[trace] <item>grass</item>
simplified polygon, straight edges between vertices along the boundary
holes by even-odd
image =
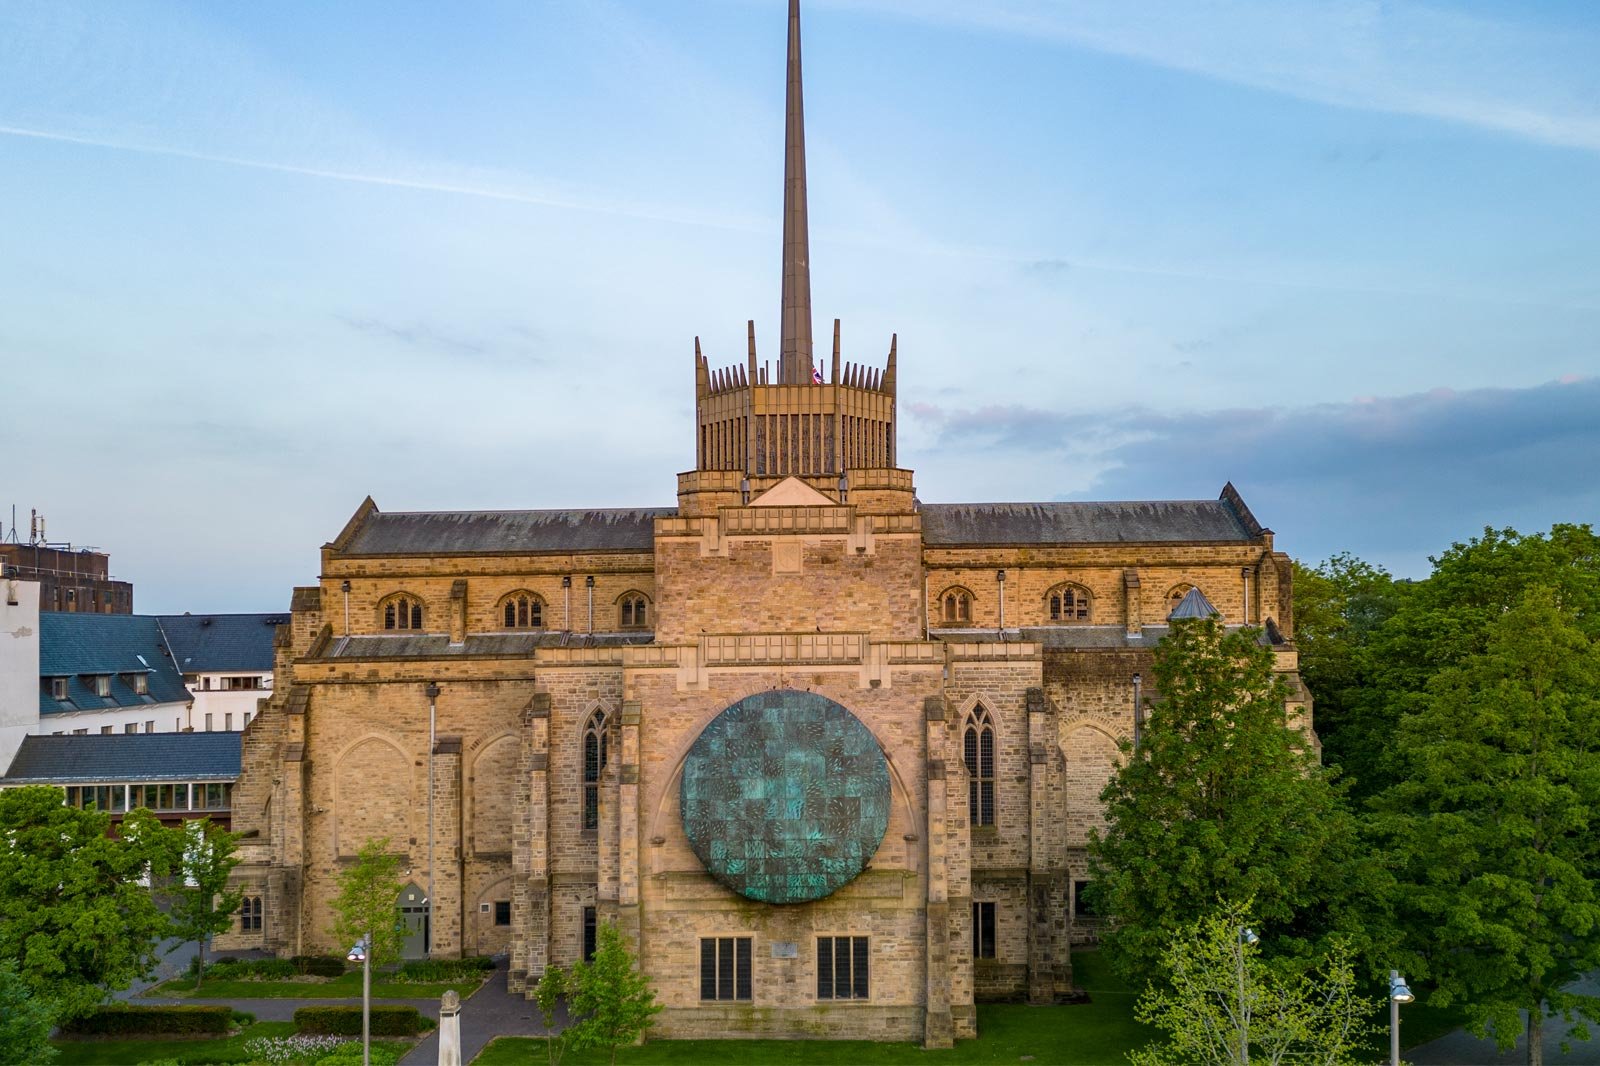
[[[1036,1063],[1054,1066],[1110,1066],[1126,1062],[1126,1054],[1160,1037],[1158,1032],[1133,1018],[1137,992],[1116,976],[1098,952],[1074,952],[1074,982],[1091,996],[1087,1004],[1037,1007],[980,1003],[977,1009],[979,1036],[947,1050],[923,1050],[918,1044],[820,1040],[660,1041],[619,1049],[616,1062],[630,1066],[673,1064],[692,1066],[707,1062],[784,1064],[790,1066],[923,1063],[930,1066],[1017,1063],[1029,1055]],[[1461,1025],[1460,1014],[1416,1003],[1402,1007],[1402,1038],[1407,1048],[1435,1039]],[[543,1038],[504,1038],[492,1041],[474,1061],[472,1066],[537,1066],[547,1060]],[[563,1066],[593,1066],[609,1062],[608,1051],[564,1055]],[[1374,1044],[1374,1059],[1387,1055],[1387,1005],[1382,1008],[1381,1046]]]
[[[296,1033],[293,1022],[258,1022],[245,1027],[237,1034],[225,1038],[202,1040],[177,1040],[157,1038],[106,1040],[56,1040],[52,1042],[58,1053],[51,1066],[135,1066],[140,1063],[162,1060],[181,1060],[185,1065],[243,1063],[251,1061],[244,1049],[245,1042],[264,1037],[284,1037]],[[402,1050],[409,1049],[413,1041],[393,1040],[374,1040],[374,1046],[386,1044]]]
[[[320,982],[280,980],[208,980],[196,991],[192,977],[174,978],[146,992],[145,996],[229,1000],[259,998],[289,999],[360,998],[362,994],[362,974],[357,971]],[[481,985],[482,979],[469,979],[446,982],[408,983],[381,980],[375,974],[371,993],[374,999],[437,999],[447,990],[454,990],[464,999]]]

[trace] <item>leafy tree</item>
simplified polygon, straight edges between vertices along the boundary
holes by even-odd
[[[151,867],[163,862],[168,832],[146,811],[134,811],[124,821],[120,838],[109,837],[110,818],[104,813],[66,807],[60,787],[31,786],[0,791],[0,958],[17,962],[19,975],[34,996],[54,1004],[60,1021],[76,1017],[101,1002],[109,989],[122,989],[151,970],[157,960],[157,941],[168,932],[168,922],[141,881]]]
[[[575,963],[568,977],[570,1014],[580,1019],[570,1026],[564,1035],[568,1047],[577,1052],[597,1047],[609,1050],[611,1064],[615,1066],[617,1048],[636,1043],[651,1026],[653,1016],[663,1008],[656,1002],[649,980],[637,970],[634,959],[613,922],[599,926],[597,948],[591,961]]]
[[[1227,905],[1180,929],[1162,953],[1161,966],[1168,976],[1166,985],[1149,985],[1135,1007],[1138,1019],[1163,1031],[1168,1039],[1129,1056],[1135,1066],[1245,1066],[1252,1061],[1275,1064],[1287,1061],[1330,1066],[1355,1062],[1374,1027],[1366,1020],[1377,1007],[1374,1001],[1355,995],[1356,974],[1347,948],[1337,940],[1313,972],[1283,974],[1265,964],[1258,945],[1243,934],[1252,924],[1247,905]]]
[[[1138,750],[1123,743],[1123,762],[1102,794],[1107,826],[1090,836],[1091,901],[1112,919],[1103,937],[1110,960],[1126,977],[1145,980],[1158,974],[1161,954],[1181,928],[1201,918],[1217,898],[1253,898],[1258,917],[1274,929],[1274,949],[1284,955],[1309,956],[1330,932],[1344,931],[1359,951],[1382,938],[1385,874],[1360,845],[1357,825],[1331,775],[1319,765],[1304,733],[1287,721],[1285,681],[1274,673],[1273,655],[1250,629],[1228,633],[1214,620],[1179,620],[1157,650],[1154,671],[1161,698],[1154,703]]]
[[[1348,554],[1338,554],[1313,568],[1294,564],[1294,638],[1299,654],[1299,673],[1315,698],[1315,727],[1321,739],[1325,764],[1340,767],[1354,794],[1369,794],[1383,779],[1379,764],[1384,751],[1371,745],[1363,695],[1373,667],[1372,644],[1384,625],[1399,609],[1412,583],[1395,581],[1387,572]]]
[[[1522,1025],[1517,1011],[1527,1010],[1528,1062],[1536,1066],[1542,1061],[1542,1021],[1551,1013],[1600,1020],[1600,1000],[1571,994],[1564,987],[1600,965],[1600,830],[1594,813],[1600,809],[1600,640],[1586,630],[1576,607],[1554,588],[1535,585],[1489,623],[1483,647],[1434,676],[1416,711],[1395,731],[1396,761],[1402,777],[1376,802],[1399,880],[1395,903],[1422,972],[1436,985],[1431,1002],[1464,1007],[1474,1032],[1491,1033],[1503,1048],[1511,1048]]]
[[[1394,761],[1397,729],[1409,716],[1423,712],[1431,701],[1430,684],[1435,675],[1486,652],[1493,622],[1515,606],[1531,587],[1551,587],[1560,603],[1570,611],[1573,625],[1592,638],[1600,635],[1600,539],[1590,526],[1557,524],[1547,533],[1523,535],[1511,529],[1485,529],[1481,537],[1458,543],[1433,560],[1434,570],[1426,580],[1397,588],[1392,613],[1365,636],[1358,649],[1356,688],[1332,694],[1333,719],[1323,717],[1324,691],[1313,686],[1319,701],[1319,720],[1336,723],[1327,739],[1330,762],[1337,761],[1353,779],[1352,796],[1363,801],[1397,782],[1406,771]]]
[[[369,965],[374,967],[399,959],[405,933],[404,924],[398,905],[398,897],[404,886],[400,876],[400,859],[388,853],[389,837],[367,841],[359,851],[356,862],[341,873],[339,879],[339,892],[332,904],[335,915],[334,929],[342,948],[370,934]]]
[[[169,913],[175,937],[198,944],[196,987],[203,981],[206,942],[214,935],[228,931],[242,898],[242,892],[227,890],[229,876],[240,860],[236,853],[238,837],[204,818],[186,822],[177,843],[182,852],[174,864],[175,876],[166,894],[170,902]]]
[[[0,1062],[31,1066],[49,1062],[56,1054],[48,1040],[55,1021],[50,1004],[32,993],[13,960],[0,962]]]
[[[558,1066],[566,1050],[566,1033],[555,1033],[562,1002],[568,995],[568,975],[560,965],[551,964],[546,967],[534,989],[534,998],[546,1035],[547,1058],[549,1066]]]

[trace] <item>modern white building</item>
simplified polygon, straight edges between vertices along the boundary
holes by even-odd
[[[157,617],[170,654],[194,700],[193,727],[197,732],[241,731],[252,720],[260,699],[271,694],[275,627],[288,621],[286,614],[186,614]]]
[[[10,763],[26,735],[36,731],[40,716],[38,688],[40,673],[40,583],[7,577],[3,582],[4,594],[0,599],[0,773]]]

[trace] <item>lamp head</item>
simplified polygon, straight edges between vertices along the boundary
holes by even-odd
[[[1396,1003],[1403,1004],[1410,1003],[1415,1000],[1414,994],[1397,971],[1391,971],[1390,979],[1389,998]]]
[[[1259,943],[1260,937],[1254,930],[1248,927],[1240,928],[1239,935],[1239,939],[1242,944],[1254,945]]]
[[[441,692],[440,686],[434,681],[430,681],[425,689],[425,695],[431,701],[436,700]]]
[[[347,955],[347,961],[355,963],[361,963],[366,961],[369,944],[367,938],[363,938],[353,945]]]

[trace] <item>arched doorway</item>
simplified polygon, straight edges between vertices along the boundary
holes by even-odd
[[[400,894],[397,901],[404,926],[404,938],[402,942],[401,955],[403,959],[424,959],[428,957],[431,903],[422,889],[413,882],[407,885]]]

